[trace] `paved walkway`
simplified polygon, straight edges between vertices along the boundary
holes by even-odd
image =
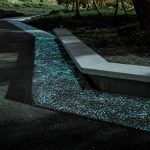
[[[80,74],[64,50],[60,49],[58,44],[55,41],[55,37],[48,33],[37,29],[19,22],[13,20],[9,21],[21,28],[26,28],[26,31],[32,34],[36,37],[35,50],[35,55],[34,66],[35,64],[34,72],[32,88],[33,100],[33,105],[39,106],[50,109],[71,113],[92,118],[99,119],[105,121],[111,122],[143,130],[150,131],[150,99],[146,99],[116,94],[112,94],[105,92],[93,90],[88,84],[84,77]]]

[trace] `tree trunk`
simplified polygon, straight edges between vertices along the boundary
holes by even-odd
[[[118,7],[119,3],[118,5],[119,1],[120,0],[115,0],[115,11],[114,16],[114,20],[116,20],[117,15],[118,11]]]
[[[99,9],[95,0],[93,0],[94,7],[95,7],[98,13],[98,14],[102,16],[102,15]]]
[[[80,3],[80,0],[76,0],[76,17],[79,17],[80,15],[79,7]]]
[[[134,5],[137,16],[139,23],[140,23],[141,29],[145,30],[149,30],[150,32],[150,0],[132,0]]]
[[[88,12],[90,7],[89,0],[87,0],[87,10]]]
[[[127,12],[125,7],[124,0],[121,0],[122,7],[126,16],[127,16]]]
[[[74,11],[75,5],[75,0],[73,0],[72,5],[72,11]]]

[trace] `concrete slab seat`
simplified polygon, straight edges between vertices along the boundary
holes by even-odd
[[[150,97],[150,67],[144,66],[130,65],[126,64],[110,63],[108,62],[102,57],[96,53],[90,48],[81,41],[75,36],[67,30],[65,29],[54,29],[54,31],[56,35],[67,52],[81,73],[88,75],[89,77],[95,84],[99,89],[106,91],[116,92],[126,94],[131,94],[136,96],[149,97]]]
[[[1,52],[16,51],[24,50],[28,48],[29,49],[34,46],[35,41],[35,37],[21,29],[14,25],[10,23],[6,20],[1,20],[0,23],[0,50]]]

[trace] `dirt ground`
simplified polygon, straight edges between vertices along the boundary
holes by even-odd
[[[145,47],[145,48],[146,49],[141,49],[141,47],[133,45],[125,45],[119,46],[121,45],[116,45],[110,46],[109,44],[105,46],[101,45],[101,41],[100,41],[97,39],[90,38],[86,38],[82,37],[81,40],[94,50],[100,55],[104,57],[107,61],[117,63],[128,64],[137,65],[146,66],[150,66],[150,47]],[[144,48],[144,45],[143,47]]]
[[[0,19],[3,18],[15,17],[19,16],[23,16],[24,14],[23,13],[19,13],[14,11],[9,10],[11,11],[7,11],[0,9]]]

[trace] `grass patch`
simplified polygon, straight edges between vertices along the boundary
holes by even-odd
[[[15,4],[6,2],[0,2],[0,9],[2,9],[6,11],[18,11],[16,12],[21,13],[25,15],[26,16],[39,14],[44,13],[48,13],[52,10],[54,9],[58,10],[56,9],[60,9],[63,7],[54,3],[31,3],[27,2],[21,3],[13,3]]]

